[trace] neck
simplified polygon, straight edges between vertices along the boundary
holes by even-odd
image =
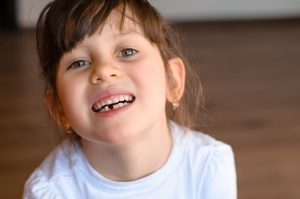
[[[172,147],[172,140],[171,135],[166,124],[164,125],[157,125],[146,131],[136,138],[125,143],[114,145],[94,143],[82,140],[82,144],[83,150],[90,164],[102,175],[111,180],[120,181],[130,181],[139,179],[148,175],[154,172],[164,165],[168,158]]]

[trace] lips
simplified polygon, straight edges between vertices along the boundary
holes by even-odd
[[[135,96],[127,94],[123,94],[121,95],[116,95],[104,98],[101,99],[92,105],[92,111],[96,113],[101,112],[105,112],[118,109],[126,106],[130,104],[135,101]]]

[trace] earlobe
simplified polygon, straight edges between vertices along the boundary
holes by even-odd
[[[167,96],[167,100],[171,103],[178,103],[184,92],[185,82],[185,67],[183,61],[178,57],[174,57],[176,58],[172,58],[168,61],[170,69],[171,75],[170,73],[171,77],[169,79],[168,89]]]
[[[44,102],[50,115],[57,124],[63,128],[66,129],[70,128],[70,126],[67,121],[65,117],[64,116],[63,112],[60,105],[59,104],[55,99],[54,94],[52,89],[47,89],[44,96]]]

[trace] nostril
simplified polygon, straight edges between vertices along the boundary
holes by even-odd
[[[102,81],[101,77],[98,77],[94,78],[93,82],[96,83],[100,82],[101,81]]]
[[[95,68],[95,69],[91,75],[91,79],[92,83],[96,84],[102,81],[108,81],[112,80],[114,81],[120,77],[122,76],[122,72],[118,69],[113,67],[106,67],[102,66],[102,67]]]
[[[116,77],[119,76],[115,73],[111,73],[110,76],[112,77]]]

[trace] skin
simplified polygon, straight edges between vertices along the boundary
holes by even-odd
[[[81,138],[82,149],[89,163],[100,173],[111,180],[122,181],[129,181],[138,179],[148,175],[159,169],[167,160],[172,147],[172,139],[168,128],[165,108],[166,101],[173,102],[181,98],[184,88],[184,65],[180,58],[171,58],[169,63],[175,83],[172,95],[167,83],[164,64],[157,46],[149,41],[144,35],[139,26],[129,19],[125,19],[124,27],[120,32],[118,24],[119,15],[113,12],[102,29],[89,37],[84,38],[73,50],[63,55],[59,63],[57,74],[57,89],[60,105],[63,111],[62,119],[57,118],[57,109],[52,105],[53,96],[51,91],[47,92],[46,101],[53,116],[59,121],[64,121],[62,126],[70,126]],[[95,102],[114,96],[129,95],[136,97],[134,102],[119,109],[101,113],[95,113],[91,108]]]

